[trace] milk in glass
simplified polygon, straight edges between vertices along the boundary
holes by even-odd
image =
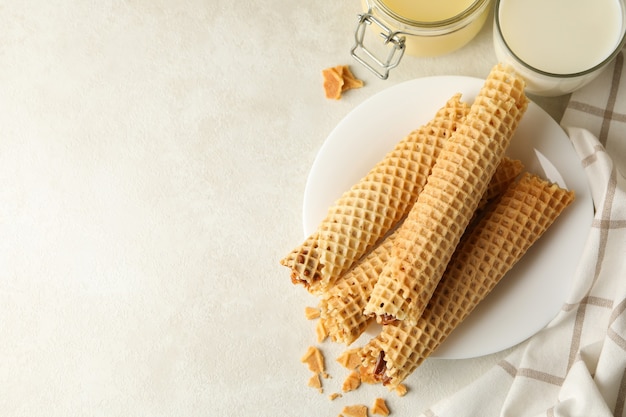
[[[624,36],[624,0],[500,0],[496,5],[496,25],[494,25],[494,42],[497,55],[500,61],[512,63],[527,80],[529,91],[545,95],[556,95],[573,91],[593,79],[621,46]]]

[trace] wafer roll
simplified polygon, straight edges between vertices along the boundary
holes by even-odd
[[[352,269],[348,272],[323,294],[319,305],[320,309],[320,319],[332,340],[348,345],[355,341],[366,329],[373,317],[362,314],[375,284],[385,264],[389,259],[397,231],[387,238]],[[512,182],[521,174],[523,167],[521,161],[505,157],[498,167],[479,206],[483,207],[489,202],[501,195]]]
[[[330,338],[336,342],[342,342],[348,345],[355,341],[366,329],[374,317],[364,315],[363,311],[373,287],[390,255],[396,232],[389,236],[331,288],[323,294],[319,304],[320,312],[320,319]]]
[[[383,326],[381,333],[362,348],[360,352],[366,373],[387,385],[394,387],[398,385],[422,363],[476,307],[529,248],[545,231],[574,199],[574,192],[563,189],[531,174],[523,174],[520,180],[510,186],[498,202],[487,207],[486,212],[469,234],[464,236],[447,268],[446,272],[423,314],[415,327],[401,321]]]
[[[318,294],[337,278],[345,272],[402,218],[408,213],[424,186],[437,157],[445,142],[469,111],[469,105],[460,101],[460,93],[450,99],[436,114],[433,119],[401,140],[369,173],[344,194],[330,207],[326,217],[315,232],[283,259],[279,262],[292,270],[291,278],[294,283],[303,284],[311,293]]]
[[[416,131],[405,141],[371,170],[365,177],[344,194],[329,210],[318,230],[318,244],[321,249],[322,280],[331,280],[343,274],[402,218],[412,207],[425,184],[437,157],[445,142],[456,128],[457,124],[467,113],[468,106],[460,101],[458,93],[440,110],[432,121]]]
[[[365,310],[365,314],[375,314],[381,322],[392,319],[406,320],[409,325],[414,325],[426,306],[442,275],[461,237],[474,214],[492,176],[501,161],[520,120],[527,107],[528,101],[524,93],[524,81],[508,67],[498,65],[493,68],[471,107],[469,114],[446,143],[436,162],[426,185],[399,230],[392,252],[392,256],[379,277]]]

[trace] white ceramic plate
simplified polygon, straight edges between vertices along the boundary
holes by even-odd
[[[536,173],[576,192],[576,199],[522,259],[503,279],[494,290],[450,336],[432,356],[440,358],[469,358],[497,352],[523,341],[544,327],[558,313],[566,297],[593,218],[593,204],[588,184],[579,159],[565,133],[553,119],[534,103],[530,103],[506,154],[523,162],[527,171]],[[454,76],[440,76],[417,79],[396,85],[377,94],[360,105],[344,118],[331,133],[317,155],[307,181],[304,200],[304,231],[306,237],[315,230],[332,203],[364,175],[408,133],[431,119],[435,113],[453,94],[460,92],[464,101],[471,103],[483,84],[482,79]]]

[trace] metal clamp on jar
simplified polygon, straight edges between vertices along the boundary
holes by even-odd
[[[355,32],[355,43],[351,50],[351,54],[356,60],[382,79],[387,79],[390,70],[398,66],[405,52],[414,56],[435,56],[445,54],[460,48],[473,39],[483,26],[489,13],[490,0],[458,0],[450,2],[444,2],[428,0],[364,0],[365,13],[359,14],[359,19]],[[382,42],[370,42],[366,40],[368,30],[376,33],[382,38]]]

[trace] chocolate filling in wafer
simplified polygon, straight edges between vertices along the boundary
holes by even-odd
[[[393,324],[397,322],[398,320],[397,318],[390,314],[383,314],[379,316],[378,317],[379,323],[384,325]]]
[[[373,373],[376,380],[381,381],[383,385],[387,385],[391,380],[391,378],[387,376],[386,372],[387,370],[387,366],[386,362],[384,358],[385,352],[381,350],[377,358]]]

